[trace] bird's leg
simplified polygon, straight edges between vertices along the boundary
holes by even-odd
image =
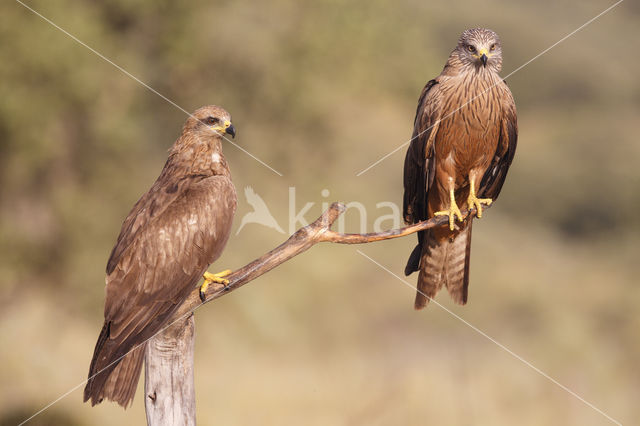
[[[206,271],[203,275],[204,282],[200,288],[200,298],[204,303],[205,299],[206,291],[211,283],[218,283],[222,284],[226,287],[229,283],[230,280],[223,278],[229,275],[232,271],[228,269],[221,272],[213,274]]]
[[[492,199],[488,198],[484,199],[477,198],[475,187],[475,176],[470,176],[470,190],[467,202],[469,210],[475,208],[477,212],[476,213],[477,218],[481,218],[483,212],[482,208],[482,204],[491,205]]]
[[[450,204],[449,209],[441,211],[435,212],[434,216],[449,216],[449,228],[453,231],[455,227],[455,217],[457,217],[459,221],[463,221],[462,214],[455,200],[454,183],[450,181],[449,192],[450,200]]]

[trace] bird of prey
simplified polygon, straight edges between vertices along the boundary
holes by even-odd
[[[218,274],[205,273],[208,266],[219,257],[229,237],[236,206],[236,194],[221,144],[224,133],[235,137],[235,130],[228,112],[217,106],[206,106],[197,110],[186,120],[180,136],[169,151],[169,156],[160,175],[150,189],[136,203],[125,220],[106,267],[106,296],[103,327],[96,344],[83,399],[94,405],[106,398],[127,407],[133,399],[140,373],[146,341],[167,325],[173,313],[188,296],[204,274],[205,280],[204,286],[211,282],[225,282],[224,277],[229,271]]]
[[[276,230],[281,233],[285,233],[271,213],[263,199],[254,191],[252,187],[248,186],[245,189],[245,196],[248,203],[253,207],[254,211],[248,213],[243,216],[241,223],[236,233],[237,236],[247,223],[257,223]]]
[[[497,34],[489,29],[477,28],[464,31],[440,75],[426,84],[419,98],[411,143],[405,158],[403,214],[406,223],[413,223],[444,214],[450,222],[446,225],[419,232],[418,244],[411,254],[405,269],[406,275],[419,271],[415,309],[422,309],[444,284],[457,304],[466,304],[468,292],[472,216],[463,222],[459,206],[466,202],[467,207],[477,209],[477,217],[481,217],[483,204],[489,206],[498,196],[515,153],[517,138],[517,121],[515,104],[510,90],[498,74],[502,65],[502,46]]]

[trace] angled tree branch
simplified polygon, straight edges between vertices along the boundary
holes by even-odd
[[[203,303],[208,303],[233,291],[310,248],[314,245],[321,242],[328,242],[342,244],[361,244],[402,237],[448,223],[448,217],[440,216],[401,228],[376,233],[356,234],[343,234],[331,230],[331,226],[346,209],[344,204],[335,202],[316,221],[298,230],[280,245],[252,262],[226,276],[230,283],[226,287],[221,284],[211,284],[206,292],[206,297],[204,302],[200,300],[198,288],[194,289],[190,296],[176,312],[173,317],[174,319],[187,313]],[[476,210],[463,210],[462,212],[464,220]],[[486,210],[491,206],[485,206]]]

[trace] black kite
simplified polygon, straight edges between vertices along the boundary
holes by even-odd
[[[468,208],[477,208],[477,216],[482,217],[482,204],[489,204],[498,197],[515,152],[517,140],[517,121],[515,103],[508,87],[498,74],[502,65],[501,43],[497,33],[487,29],[470,29],[463,33],[440,75],[427,83],[419,98],[412,141],[406,155],[404,169],[404,220],[410,224],[440,215],[449,216],[449,224],[418,233],[418,244],[411,254],[405,269],[406,275],[419,270],[418,291],[415,301],[415,309],[422,309],[444,284],[456,303],[466,304],[468,292],[472,217],[461,223],[462,217],[458,205],[466,201]]]
[[[106,273],[106,297],[104,313],[105,321],[96,345],[89,373],[89,379],[84,391],[84,401],[90,400],[93,406],[106,398],[126,407],[133,399],[140,373],[146,341],[164,327],[176,309],[192,291],[210,264],[219,257],[228,239],[236,206],[236,192],[231,180],[230,172],[221,147],[222,137],[225,133],[235,135],[230,115],[221,107],[207,106],[197,110],[187,120],[180,136],[170,150],[169,157],[160,175],[149,191],[135,204],[125,221],[107,264]],[[209,281],[224,280],[213,274],[207,274]]]

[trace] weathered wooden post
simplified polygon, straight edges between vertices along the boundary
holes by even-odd
[[[195,324],[193,313],[179,319],[148,342],[145,353],[145,408],[148,426],[167,425],[196,425],[194,373],[193,363],[194,359]]]

